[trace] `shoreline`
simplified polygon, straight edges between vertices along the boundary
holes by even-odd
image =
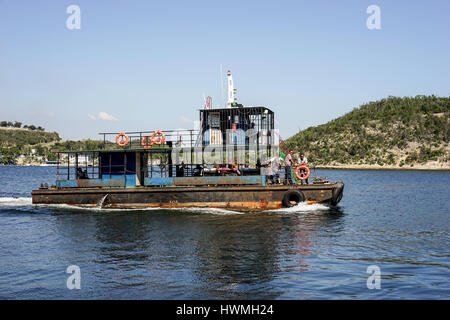
[[[8,165],[0,164],[0,167],[41,167],[54,166],[58,166],[55,164],[32,164],[24,165],[18,164]]]
[[[406,171],[410,170],[433,171],[450,171],[450,166],[444,167],[445,166],[440,167],[423,165],[419,165],[411,167],[409,166],[405,166],[401,167],[397,166],[391,166],[369,165],[318,165],[310,167],[313,169],[325,169],[348,170],[397,170]]]

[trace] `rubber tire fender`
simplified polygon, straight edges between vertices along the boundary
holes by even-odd
[[[302,192],[298,190],[288,190],[284,195],[282,201],[283,206],[289,208],[287,207],[292,207],[296,205],[301,202],[304,202],[306,199],[303,193],[304,192]],[[291,201],[295,201],[296,202],[295,204],[291,203]]]
[[[340,181],[336,183],[336,188],[333,189],[332,193],[331,204],[334,206],[338,204],[342,198],[343,196],[343,192],[344,186],[343,182]]]

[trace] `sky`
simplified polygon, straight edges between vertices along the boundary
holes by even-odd
[[[391,96],[408,96],[425,95],[450,96],[450,1],[377,0],[239,1],[134,1],[74,0],[44,1],[0,0],[0,120],[15,121],[44,127],[48,131],[56,131],[65,139],[97,139],[100,132],[146,131],[182,128],[192,129],[204,104],[204,96],[211,96],[214,107],[223,107],[225,100],[222,87],[226,90],[226,71],[231,69],[239,102],[245,105],[270,107],[275,113],[276,124],[283,139],[309,127],[328,122],[365,103]],[[366,10],[373,4],[379,7],[379,29],[369,29],[366,21],[374,15]],[[74,23],[72,12],[66,13],[71,4],[80,8],[80,29],[68,29],[67,22]]]

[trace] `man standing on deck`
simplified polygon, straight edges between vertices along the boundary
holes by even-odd
[[[278,155],[274,155],[276,156],[266,161],[267,162],[265,163],[270,165],[269,170],[269,179],[272,183],[273,184],[278,184],[279,178],[279,174],[282,158],[281,159]]]
[[[301,153],[300,158],[298,160],[299,165],[302,166],[307,166],[308,161],[306,157],[305,157],[303,153]],[[310,183],[308,181],[308,179],[304,180],[301,180],[302,185],[303,184],[305,180],[306,184]],[[300,173],[305,173],[306,170],[302,169],[300,169]]]
[[[284,184],[288,184],[291,185],[295,184],[292,179],[291,172],[291,168],[293,164],[291,150],[289,149],[285,158],[285,175]]]

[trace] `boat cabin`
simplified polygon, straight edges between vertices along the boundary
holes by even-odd
[[[174,186],[229,185],[246,185],[250,184],[265,185],[267,176],[261,172],[261,161],[278,151],[278,143],[274,128],[274,114],[270,109],[263,107],[246,107],[236,104],[233,108],[209,109],[200,109],[200,126],[198,130],[165,130],[117,133],[101,133],[103,142],[97,150],[73,151],[58,151],[56,188],[77,187],[99,187],[122,188]]]

